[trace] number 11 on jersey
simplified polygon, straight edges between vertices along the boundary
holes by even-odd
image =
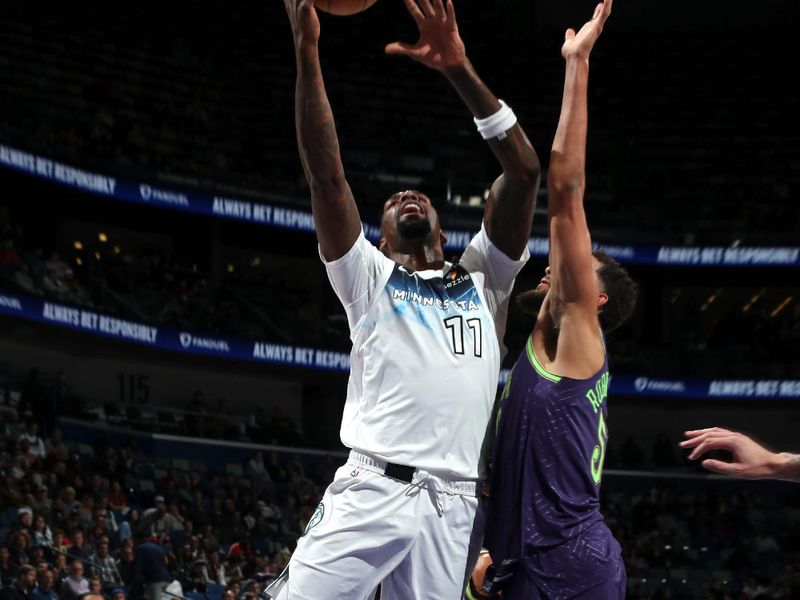
[[[449,332],[452,349],[455,355],[465,355],[465,343],[464,336],[465,332],[463,316],[457,315],[444,319],[445,326]],[[472,331],[473,343],[473,352],[475,357],[482,357],[482,333],[481,320],[477,318],[466,319],[466,326]]]

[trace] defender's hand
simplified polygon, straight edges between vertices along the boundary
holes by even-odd
[[[316,44],[320,35],[320,25],[319,20],[313,0],[284,0],[285,5],[291,26],[296,49],[305,45]]]
[[[398,42],[388,44],[385,49],[387,54],[402,55],[407,56],[433,69],[440,70],[463,64],[466,60],[465,46],[459,34],[452,0],[404,0],[407,8],[418,27],[420,34],[419,41],[414,45]]]
[[[680,446],[684,448],[694,448],[688,458],[692,460],[698,459],[705,453],[711,450],[725,450],[733,453],[733,462],[728,462],[712,459],[707,459],[702,462],[703,467],[712,471],[737,477],[751,479],[765,478],[774,476],[774,467],[777,459],[776,455],[763,447],[744,434],[737,432],[715,427],[701,430],[688,431],[684,434],[688,439],[681,442]]]
[[[612,4],[613,0],[605,0],[596,6],[592,19],[583,25],[583,27],[576,34],[575,30],[571,28],[566,31],[564,43],[561,50],[562,56],[566,59],[573,58],[588,59],[590,53],[596,41],[599,37],[606,21],[611,12]]]

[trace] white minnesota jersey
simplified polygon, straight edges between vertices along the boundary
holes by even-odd
[[[470,243],[456,266],[446,262],[444,269],[410,272],[385,256],[361,235],[347,254],[335,261],[325,263],[329,279],[347,314],[352,343],[351,368],[340,438],[347,447],[374,455],[389,462],[416,467],[450,479],[477,479],[480,449],[497,390],[508,301],[515,277],[528,259],[527,248],[519,261],[511,260],[491,243],[483,227]]]

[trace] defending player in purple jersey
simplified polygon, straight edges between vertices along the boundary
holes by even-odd
[[[502,590],[503,600],[571,599],[614,600],[624,598],[626,579],[619,546],[600,514],[599,492],[608,437],[607,393],[610,379],[603,335],[621,325],[632,313],[637,292],[635,284],[615,261],[603,253],[593,252],[583,205],[585,182],[585,156],[589,55],[611,10],[612,0],[605,0],[579,32],[569,29],[561,51],[567,66],[560,120],[552,148],[548,180],[549,203],[550,263],[538,287],[519,296],[520,307],[537,316],[534,329],[510,376],[500,400],[492,458],[487,522],[484,543],[494,562],[483,581],[483,592]]]

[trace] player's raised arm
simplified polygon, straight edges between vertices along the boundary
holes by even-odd
[[[550,265],[553,275],[551,299],[556,305],[554,309],[561,319],[579,320],[594,325],[589,331],[597,336],[598,282],[594,272],[591,241],[583,205],[585,186],[585,160],[588,119],[587,98],[590,52],[601,31],[611,9],[612,0],[606,0],[596,7],[593,18],[583,26],[577,34],[571,28],[567,31],[561,54],[566,62],[565,83],[560,118],[552,149],[548,177],[550,248]]]
[[[538,157],[510,108],[500,102],[479,77],[466,55],[465,47],[459,33],[452,0],[404,0],[409,12],[419,28],[420,38],[415,45],[396,42],[386,46],[386,53],[407,56],[445,75],[471,111],[481,132],[501,164],[504,173],[493,183],[484,217],[489,237],[500,250],[514,260],[519,259],[527,245],[540,179],[540,165]]]
[[[319,59],[318,44],[320,33],[320,23],[312,0],[284,0],[292,30],[296,54],[297,74],[295,103],[297,139],[305,175],[310,187],[313,211],[317,235],[324,258],[329,261],[339,259],[353,246],[361,230],[360,217],[350,188],[346,180],[341,159],[333,114],[326,93]]]

